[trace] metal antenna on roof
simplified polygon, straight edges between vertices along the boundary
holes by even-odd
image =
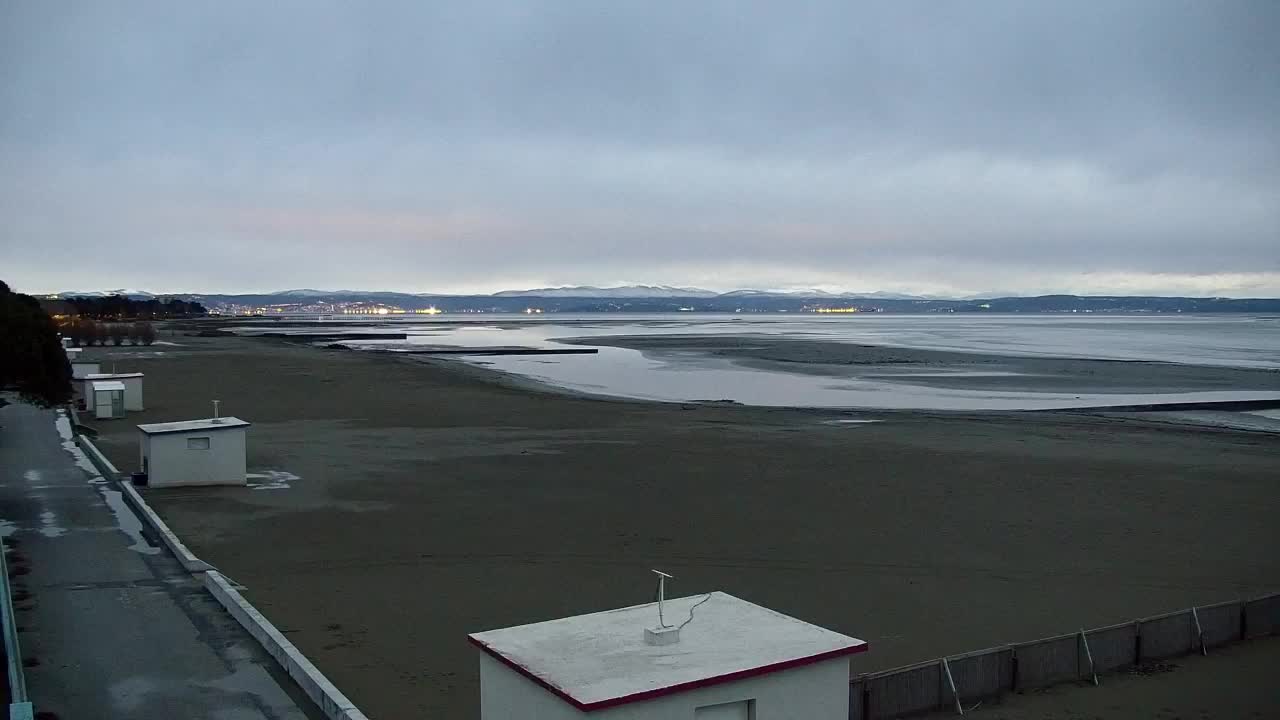
[[[674,576],[658,570],[654,569],[651,571],[658,576],[658,599],[659,627],[663,628],[670,627],[665,623],[664,616],[665,588],[665,580],[669,578],[674,578]]]
[[[219,412],[220,400],[212,400],[213,408],[213,415],[212,422],[216,424],[221,423]]]

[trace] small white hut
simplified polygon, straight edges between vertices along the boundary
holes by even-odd
[[[660,616],[657,603],[472,634],[468,638],[480,649],[481,719],[535,717],[545,720],[566,720],[589,717],[604,720],[765,720],[802,717],[808,720],[847,720],[849,711],[850,655],[868,650],[865,642],[781,614],[719,591],[703,595],[664,601]]]
[[[91,373],[84,378],[85,388],[84,392],[85,398],[89,397],[89,384],[98,381],[110,380],[122,382],[125,388],[124,399],[124,410],[129,411],[144,411],[143,394],[144,373]]]
[[[234,417],[222,417],[196,420],[139,425],[141,470],[148,475],[148,484],[154,487],[197,485],[246,485],[246,429],[251,423]]]
[[[123,418],[125,414],[124,400],[125,388],[124,384],[118,381],[103,380],[86,384],[86,401],[88,408],[92,410],[96,419],[116,419]]]
[[[74,380],[82,380],[90,374],[96,374],[100,373],[100,363],[96,361],[80,360],[75,355],[69,356],[73,377]]]

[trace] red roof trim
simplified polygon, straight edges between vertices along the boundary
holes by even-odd
[[[557,696],[577,709],[587,712],[655,698],[695,689],[753,677],[807,665],[826,660],[868,651],[870,647],[866,642],[813,655],[787,660],[716,676],[689,681],[673,685],[587,703],[580,701],[561,688],[555,685],[473,636],[468,635],[469,641],[499,661]]]

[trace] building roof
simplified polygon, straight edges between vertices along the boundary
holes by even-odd
[[[122,391],[126,388],[123,383],[118,381],[95,381],[91,383],[92,391],[113,391],[117,390]]]
[[[142,424],[137,426],[140,431],[149,435],[173,433],[200,432],[248,427],[251,423],[237,418],[228,416],[217,419],[203,419],[162,423]]]
[[[531,679],[580,710],[595,710],[792,668],[868,650],[864,641],[833,632],[720,592],[665,601],[664,615],[668,624],[679,625],[692,615],[692,619],[680,632],[679,642],[668,645],[647,645],[643,630],[658,625],[657,603],[471,634],[468,639],[488,654]]]
[[[139,378],[144,377],[144,373],[91,373],[86,375],[84,379],[89,380],[112,379],[116,379]]]

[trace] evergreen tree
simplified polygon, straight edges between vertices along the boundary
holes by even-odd
[[[59,339],[56,325],[35,298],[11,291],[7,284],[0,282],[0,346],[0,388],[16,390],[24,400],[40,406],[52,406],[69,402],[72,394],[71,369]]]

